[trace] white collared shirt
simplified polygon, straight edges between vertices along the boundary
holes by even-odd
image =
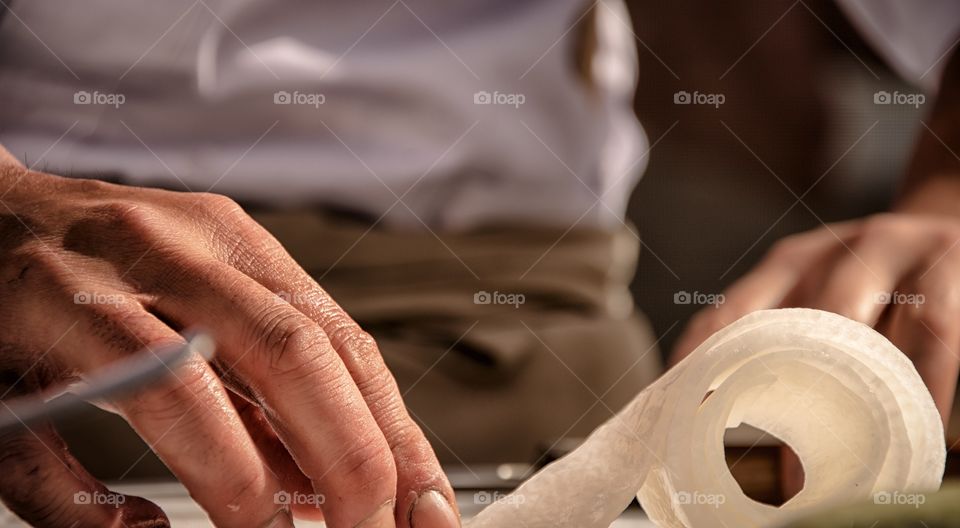
[[[636,79],[635,41],[621,0],[602,0],[593,18],[586,16],[584,0],[392,0],[347,2],[311,0],[85,0],[16,0],[0,26],[0,143],[38,169],[61,174],[119,174],[131,183],[215,192],[280,206],[315,204],[363,212],[396,227],[458,229],[493,223],[524,222],[551,225],[606,226],[621,223],[629,194],[646,165],[648,143],[631,109]],[[839,0],[855,22],[902,73],[929,88],[935,85],[960,23],[957,0]],[[587,82],[576,61],[583,24],[593,19],[597,40]]]
[[[602,225],[619,223],[629,194],[646,163],[646,140],[631,108],[636,74],[635,44],[627,12],[618,0],[602,1],[596,8],[599,41],[592,62],[592,83],[577,71],[576,53],[587,3],[581,0],[386,0],[378,1],[184,0],[144,1],[122,0],[15,0],[0,29],[0,143],[29,163],[42,158],[39,168],[55,173],[117,172],[131,182],[217,192],[281,206],[308,203],[359,210],[394,226],[455,229],[517,220],[550,225]]]

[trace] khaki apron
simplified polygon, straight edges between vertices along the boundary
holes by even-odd
[[[660,356],[647,321],[635,311],[629,288],[639,249],[637,236],[629,230],[564,229],[507,227],[454,234],[394,231],[349,219],[311,211],[287,212],[252,212],[255,217],[366,331],[374,335],[412,414],[434,446],[442,462],[457,463],[533,461],[537,452],[563,436],[584,436],[618,410],[661,372]]]

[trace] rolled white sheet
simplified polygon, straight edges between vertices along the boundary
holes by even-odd
[[[946,452],[941,421],[930,395],[909,359],[880,334],[867,326],[828,312],[805,309],[784,309],[755,312],[717,332],[596,431],[580,447],[535,475],[509,496],[493,504],[464,526],[469,528],[538,527],[607,528],[636,495],[652,520],[662,527],[744,527],[773,526],[816,507],[891,494],[937,490],[942,479]],[[723,449],[724,430],[743,423],[765,430],[790,445],[802,461],[806,477],[803,490],[779,508],[747,498],[726,467]]]

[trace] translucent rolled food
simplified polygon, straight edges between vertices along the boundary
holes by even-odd
[[[508,496],[494,503],[464,525],[469,528],[540,527],[600,528],[609,526],[636,496],[651,519],[660,527],[770,527],[825,505],[938,489],[942,478],[946,454],[942,424],[931,397],[909,359],[874,329],[832,313],[806,309],[782,309],[753,312],[713,335],[597,430],[577,449],[542,470]],[[804,468],[804,489],[780,507],[760,503],[746,496],[730,473],[723,454],[724,430],[747,424],[770,433],[794,448]]]

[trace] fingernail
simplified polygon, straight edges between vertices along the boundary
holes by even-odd
[[[410,523],[412,528],[455,528],[460,526],[460,522],[450,504],[443,495],[434,490],[429,490],[418,497],[411,512]]]
[[[263,528],[290,528],[294,527],[292,513],[288,508],[284,508],[277,511],[263,526]]]
[[[391,500],[381,506],[372,514],[356,526],[356,528],[395,528],[394,513],[394,501]]]
[[[119,520],[119,524],[124,527],[135,528],[170,528],[170,522],[161,508],[155,504],[143,498],[134,496],[121,496],[124,498],[123,509]]]

